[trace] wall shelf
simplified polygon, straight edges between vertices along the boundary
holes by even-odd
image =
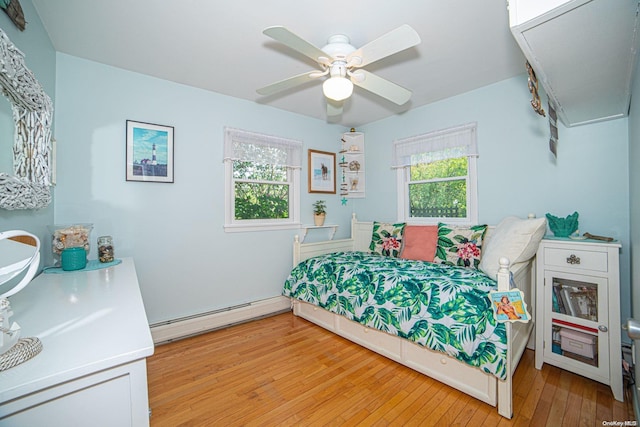
[[[340,195],[347,198],[365,198],[365,162],[364,133],[352,131],[342,134],[341,141],[342,145],[340,150],[338,163],[341,169]]]
[[[301,225],[302,233],[300,240],[300,243],[303,243],[309,231],[309,230],[322,229],[327,229],[329,232],[329,240],[333,240],[334,236],[337,231],[338,225],[324,225],[320,226],[310,225]]]

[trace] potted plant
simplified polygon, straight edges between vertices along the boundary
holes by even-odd
[[[313,204],[314,214],[314,224],[317,226],[322,226],[324,223],[326,215],[326,205],[324,200],[318,200]]]

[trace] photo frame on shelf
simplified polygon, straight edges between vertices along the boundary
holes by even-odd
[[[132,181],[174,183],[174,127],[149,123],[127,120],[126,125],[126,181]]]
[[[308,149],[308,193],[315,193],[336,194],[336,157],[335,153]]]

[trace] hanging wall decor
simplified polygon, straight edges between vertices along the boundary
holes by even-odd
[[[26,23],[23,11],[21,6],[18,0],[0,0],[0,6],[5,12],[20,31],[25,31]]]
[[[26,66],[24,55],[10,40],[4,31],[0,30],[0,61],[3,65],[0,71],[0,85],[5,96],[11,102],[15,128],[13,150],[13,175],[0,172],[0,208],[11,210],[22,209],[39,209],[48,206],[51,201],[51,148],[53,112],[53,103],[33,74]]]
[[[308,189],[309,193],[321,193],[336,194],[336,177],[335,164],[336,158],[335,153],[320,151],[309,149],[308,152]]]
[[[531,105],[536,113],[544,117],[545,113],[541,103],[538,91],[538,82],[534,71],[527,60],[526,66],[529,77],[528,78],[528,84],[529,90],[532,95]]]
[[[134,181],[174,183],[174,127],[126,120],[126,181]]]
[[[548,103],[549,115],[550,136],[549,143],[549,148],[555,157],[557,157],[558,132],[557,123],[557,116],[556,111],[553,105],[552,106],[551,102]]]
[[[340,157],[339,163],[341,170],[340,195],[346,198],[365,198],[365,163],[364,140],[364,134],[360,132],[356,132],[353,127],[349,132],[343,133],[341,137],[341,149],[339,153]]]

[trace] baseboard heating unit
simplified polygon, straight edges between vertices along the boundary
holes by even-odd
[[[224,327],[260,318],[277,314],[291,310],[291,303],[289,298],[280,296],[199,314],[161,322],[150,325],[151,334],[155,344],[160,344],[207,332]]]

